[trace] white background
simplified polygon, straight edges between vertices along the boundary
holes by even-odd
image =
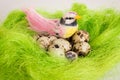
[[[120,10],[120,1],[118,0],[0,0],[0,22],[4,20],[10,11],[11,11],[15,9],[21,9],[27,7],[31,7],[40,8],[50,12],[53,12],[57,10],[61,10],[64,11],[65,9],[69,9],[73,3],[77,2],[86,4],[88,7],[88,8],[92,9],[107,8],[114,8],[118,10]],[[116,67],[106,74],[102,80],[120,80],[120,65],[117,65]]]
[[[65,11],[63,10],[68,9],[71,7],[72,3],[73,3],[77,2],[86,4],[89,8],[94,9],[104,7],[104,8],[108,7],[106,8],[110,7],[115,8],[119,10],[120,10],[120,4],[119,0],[0,0],[0,20],[3,20],[10,11],[16,9],[20,9],[26,7],[35,7],[39,8],[44,9],[47,11],[53,12],[57,10],[61,10]]]

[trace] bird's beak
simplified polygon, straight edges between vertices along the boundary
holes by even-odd
[[[75,19],[80,19],[82,17],[78,15],[77,16],[76,14]]]

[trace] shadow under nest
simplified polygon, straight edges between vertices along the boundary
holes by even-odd
[[[85,5],[74,3],[70,10],[75,11],[82,16],[82,19],[78,21],[79,27],[79,29],[84,30],[86,30],[90,35],[90,42],[89,42],[92,48],[92,51],[85,57],[79,57],[79,59],[71,63],[69,61],[57,59],[47,55],[45,51],[44,50],[39,48],[38,44],[36,42],[32,37],[35,33],[32,31],[28,29],[28,24],[25,18],[25,14],[21,11],[20,10],[16,10],[10,13],[6,20],[1,24],[0,31],[0,79],[3,80],[72,80],[97,80],[101,78],[104,74],[112,68],[118,63],[120,62],[120,22],[119,24],[120,18],[120,14],[119,12],[112,9],[94,10],[92,10],[88,9]],[[38,10],[39,13],[48,18],[60,18],[63,14],[63,12],[59,11],[58,11],[54,13],[50,13],[40,10]]]

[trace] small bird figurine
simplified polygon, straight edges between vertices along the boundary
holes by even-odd
[[[25,12],[26,16],[26,18],[28,21],[31,29],[38,33],[38,34],[43,33],[48,33],[50,35],[58,36],[64,38],[68,38],[72,36],[78,29],[77,19],[81,18],[79,17],[81,16],[78,16],[76,12],[69,12],[64,15],[61,19],[48,19],[42,16],[38,13],[32,8],[28,9],[24,9],[23,11]]]
[[[69,12],[65,14],[60,20],[60,25],[64,27],[65,28],[65,32],[63,36],[64,38],[68,38],[72,36],[78,29],[78,26],[77,21],[80,17],[81,18],[76,12]]]

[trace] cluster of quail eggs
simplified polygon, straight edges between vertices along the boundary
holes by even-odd
[[[39,46],[43,48],[47,51],[48,51],[48,54],[52,56],[64,58],[68,58],[67,59],[72,61],[76,59],[80,56],[85,56],[89,53],[91,48],[88,42],[89,40],[89,36],[88,32],[81,30],[77,31],[70,39],[66,39],[60,38],[53,36],[37,35],[34,37],[39,45]]]

